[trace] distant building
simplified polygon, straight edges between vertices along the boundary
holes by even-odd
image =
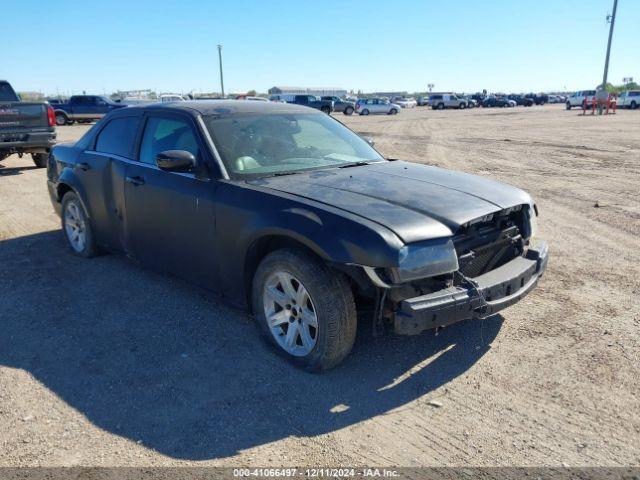
[[[405,91],[397,91],[395,92],[375,92],[371,94],[370,95],[370,96],[377,97],[386,97],[390,98],[399,97],[405,97],[409,94]]]
[[[269,95],[286,94],[303,95],[328,96],[335,96],[342,97],[346,96],[348,92],[346,89],[335,87],[309,88],[284,86],[274,86],[268,90]]]

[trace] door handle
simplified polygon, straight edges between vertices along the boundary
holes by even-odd
[[[125,182],[133,184],[135,186],[137,186],[144,185],[145,181],[144,177],[138,176],[128,176],[125,178]]]
[[[84,162],[76,164],[76,167],[84,171],[86,171],[90,169],[90,165],[88,163]]]

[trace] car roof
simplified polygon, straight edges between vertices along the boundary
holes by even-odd
[[[312,108],[293,104],[282,103],[238,100],[194,100],[172,103],[157,103],[127,107],[127,109],[138,109],[148,111],[166,110],[167,111],[181,111],[196,115],[237,114],[247,113],[254,114],[289,113],[304,113],[308,114],[321,112]]]

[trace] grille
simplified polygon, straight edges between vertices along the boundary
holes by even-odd
[[[474,250],[466,262],[461,261],[460,270],[465,276],[473,278],[503,265],[514,258],[519,255],[519,250],[509,239],[505,242],[498,242],[487,246],[482,249]]]
[[[518,210],[510,213],[496,215],[490,220],[461,229],[454,238],[454,242],[458,256],[460,273],[468,277],[476,277],[503,265],[521,254],[524,247],[520,226],[522,225],[522,211]]]

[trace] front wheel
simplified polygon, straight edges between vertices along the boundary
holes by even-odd
[[[566,105],[566,110],[571,110],[572,107],[570,102],[567,102]]]
[[[93,257],[97,255],[98,251],[88,217],[77,195],[73,192],[67,192],[64,196],[62,202],[62,213],[61,218],[63,231],[68,244],[75,255],[87,258]]]
[[[351,107],[347,107],[343,112],[345,115],[352,115],[354,111],[355,110]]]
[[[632,110],[637,108],[637,104],[636,101],[632,101],[630,105],[630,109],[632,109]]]
[[[356,336],[357,321],[355,303],[351,289],[344,275],[332,270],[320,260],[306,251],[295,249],[281,249],[271,253],[259,265],[252,283],[252,302],[253,312],[269,342],[292,363],[311,371],[322,371],[334,367],[344,360],[351,350]]]
[[[393,108],[389,111],[390,116],[391,115],[396,115],[398,113],[397,109]]]
[[[48,154],[46,153],[32,153],[31,155],[34,163],[36,167],[40,168],[44,168],[47,166],[48,158]]]
[[[460,109],[464,109],[466,108],[466,104],[464,103],[460,103],[459,107]]]
[[[368,109],[364,109],[361,111],[361,115],[369,115],[369,113],[370,113]]]

